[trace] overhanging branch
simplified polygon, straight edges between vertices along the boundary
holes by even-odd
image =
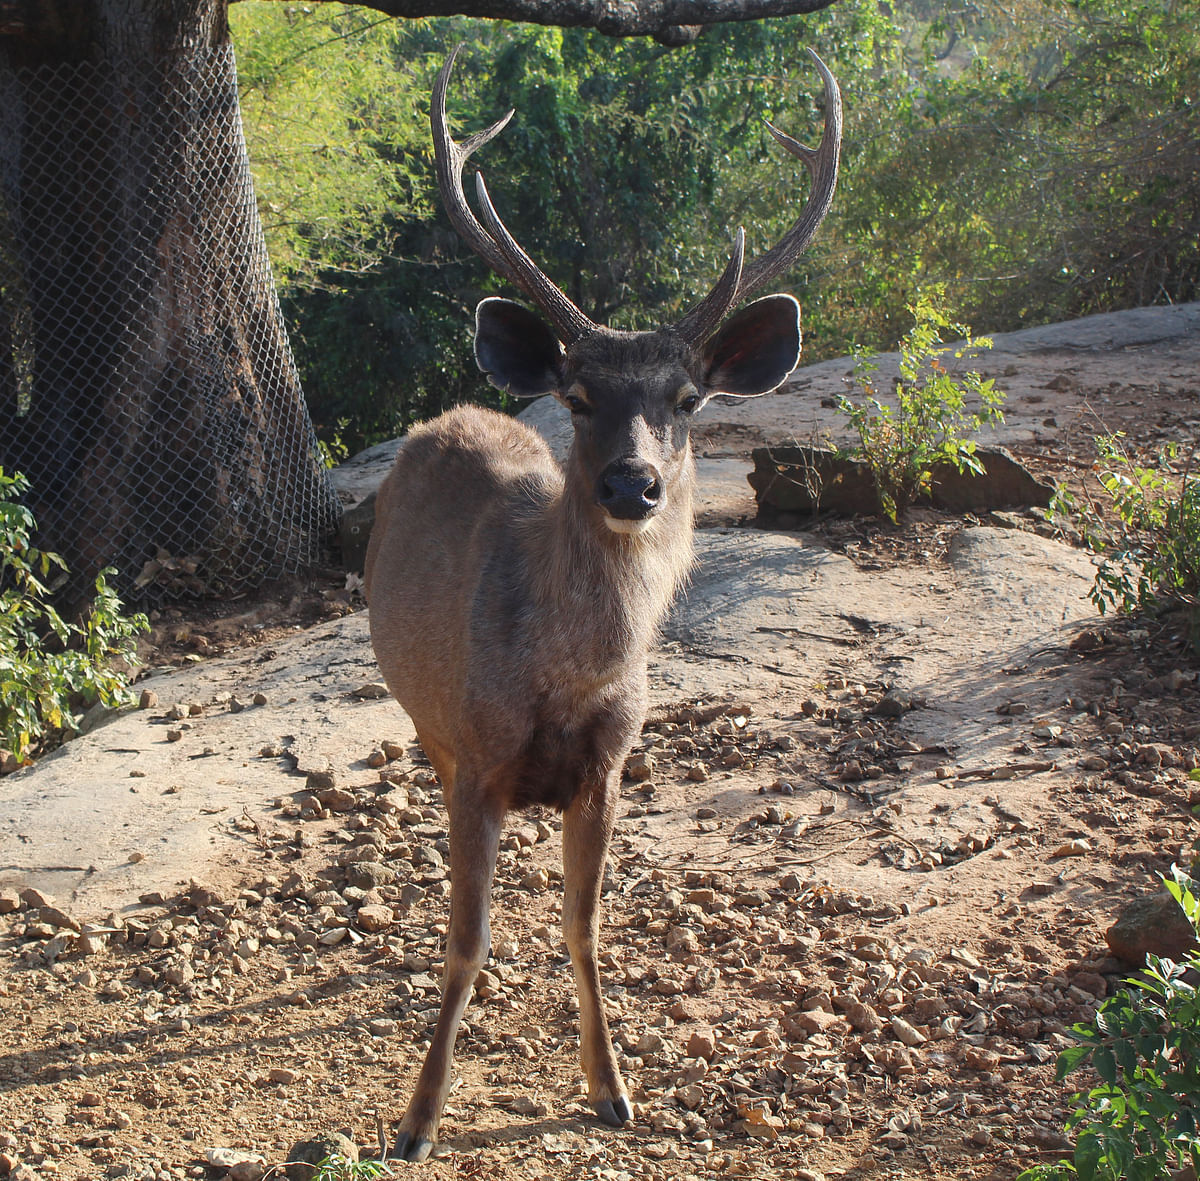
[[[814,12],[829,6],[836,0],[366,0],[360,5],[393,16],[410,18],[459,15],[567,27],[589,27],[614,37],[648,35],[667,44],[683,44],[695,39],[703,25],[753,20]]]

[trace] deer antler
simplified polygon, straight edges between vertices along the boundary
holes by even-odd
[[[837,82],[817,54],[810,49],[809,53],[824,80],[825,125],[821,141],[816,149],[808,148],[767,122],[767,127],[776,140],[791,154],[802,160],[812,177],[812,192],[799,218],[774,248],[759,259],[743,264],[743,231],[739,228],[729,265],[711,292],[676,324],[675,331],[690,343],[699,344],[709,337],[733,307],[790,266],[807,247],[830,207],[836,185],[842,132],[842,111],[840,93]]]
[[[474,215],[465,197],[462,178],[463,167],[471,154],[501,132],[513,115],[511,111],[491,126],[458,144],[450,136],[447,123],[445,100],[450,74],[460,46],[454,48],[439,73],[432,94],[431,119],[438,185],[447,214],[462,240],[482,257],[495,272],[519,286],[552,323],[563,341],[569,344],[598,328],[540,269],[514,239],[497,214],[488,196],[482,173],[477,173],[477,191],[486,229]]]

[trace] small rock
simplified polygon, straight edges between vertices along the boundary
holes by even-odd
[[[397,871],[390,866],[378,862],[362,861],[350,863],[346,870],[346,877],[349,885],[364,890],[370,890],[395,883],[399,877]]]
[[[330,1133],[318,1138],[298,1142],[289,1149],[287,1156],[286,1176],[289,1181],[312,1181],[318,1174],[318,1164],[327,1158],[336,1155],[354,1164],[360,1160],[357,1146],[345,1136],[339,1133]]]
[[[309,770],[307,774],[305,787],[307,791],[315,793],[325,790],[335,788],[337,784],[336,777],[331,768]]]
[[[82,928],[78,921],[57,907],[51,906],[41,907],[39,914],[40,921],[61,929],[68,930],[79,933]]]
[[[317,797],[322,806],[334,812],[345,813],[353,810],[356,805],[356,798],[353,792],[335,786],[322,789],[317,793]]]
[[[1051,859],[1080,856],[1085,855],[1092,852],[1092,847],[1086,839],[1080,838],[1075,838],[1055,849],[1051,855]]]
[[[255,706],[265,706],[268,702],[268,698],[263,692],[259,691],[254,694],[252,701]]]
[[[20,895],[16,889],[9,887],[0,887],[0,914],[6,914],[13,913],[21,908],[22,903]]]
[[[844,1033],[848,1027],[847,1019],[833,1013],[820,1009],[813,1009],[789,1015],[784,1021],[784,1029],[793,1036],[809,1036],[817,1034]]]
[[[897,718],[910,711],[914,708],[914,702],[911,695],[897,689],[892,689],[887,692],[871,711],[878,716],[888,718]]]
[[[889,1025],[896,1038],[906,1046],[913,1047],[924,1043],[928,1040],[925,1035],[908,1022],[897,1016],[892,1015],[889,1019]]]
[[[395,916],[391,908],[385,905],[368,904],[359,908],[357,912],[357,923],[362,930],[369,933],[374,933],[385,930],[394,924]]]
[[[856,999],[850,998],[841,1004],[842,1011],[854,1030],[863,1033],[872,1033],[882,1028],[882,1021],[873,1009],[865,1003]]]
[[[1112,954],[1132,964],[1144,964],[1148,951],[1179,961],[1196,945],[1194,929],[1175,899],[1165,892],[1135,900],[1125,907],[1118,919],[1104,934]]]
[[[170,743],[180,742],[183,736],[183,731],[178,729],[168,729],[166,733],[166,740]]]
[[[268,1077],[270,1082],[282,1085],[289,1085],[293,1083],[298,1076],[296,1071],[280,1067],[275,1067],[270,1070]]]
[[[544,868],[539,867],[524,876],[521,880],[521,887],[529,892],[539,893],[547,889],[549,885],[549,875]]]
[[[143,689],[140,695],[138,708],[144,710],[156,708],[159,704],[159,698],[156,691],[149,689]]]
[[[1000,1064],[1001,1058],[997,1052],[981,1047],[966,1045],[963,1049],[963,1061],[968,1068],[985,1072],[994,1072]]]
[[[196,973],[195,968],[189,960],[180,956],[169,961],[162,971],[162,978],[168,983],[177,987],[182,987],[195,979]]]
[[[635,752],[628,757],[625,764],[625,776],[635,782],[646,782],[652,779],[656,766],[656,761],[649,752]]]
[[[368,767],[373,769],[377,769],[385,766],[388,760],[382,749],[376,748],[371,751],[367,756],[365,761]]]
[[[369,700],[382,699],[390,696],[386,685],[378,682],[370,682],[358,687],[351,692],[351,696],[361,700]]]

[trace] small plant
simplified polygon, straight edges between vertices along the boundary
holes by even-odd
[[[894,523],[916,498],[928,492],[936,465],[949,462],[960,472],[983,473],[974,442],[966,436],[986,426],[1002,423],[1004,395],[976,371],[954,374],[942,360],[949,353],[960,360],[972,350],[992,347],[990,338],[971,338],[970,329],[951,320],[934,302],[943,293],[936,287],[932,293],[922,293],[910,308],[915,324],[900,342],[899,378],[895,387],[895,406],[880,400],[873,380],[879,366],[857,350],[854,381],[865,399],[857,401],[842,395],[838,408],[846,414],[860,441],[852,455],[865,460],[873,477],[881,510]],[[955,349],[943,344],[943,331],[966,342]],[[977,400],[978,410],[968,409],[968,398]]]
[[[350,418],[343,417],[338,419],[332,436],[328,441],[318,438],[317,445],[321,463],[326,469],[330,470],[349,459],[349,447],[343,436],[350,424]]]
[[[1073,518],[1089,548],[1102,556],[1089,597],[1102,615],[1110,608],[1129,613],[1146,613],[1172,608],[1183,609],[1189,647],[1200,652],[1200,477],[1192,473],[1190,460],[1178,472],[1179,448],[1174,442],[1163,448],[1152,463],[1143,464],[1128,453],[1120,432],[1097,438],[1097,477],[1113,511],[1106,515],[1089,496],[1083,504],[1065,490],[1060,488],[1052,507],[1058,519]]]
[[[312,1176],[311,1181],[373,1181],[378,1178],[393,1175],[392,1171],[384,1161],[378,1160],[353,1161],[348,1157],[336,1152],[324,1158],[315,1165],[316,1172]]]
[[[34,746],[55,731],[77,729],[77,719],[72,711],[77,703],[116,706],[129,699],[128,679],[120,664],[134,661],[136,634],[149,628],[144,614],[122,615],[120,600],[107,581],[114,571],[107,569],[96,578],[94,600],[81,625],[66,622],[50,603],[49,578],[66,570],[59,556],[34,548],[30,542],[35,525],[31,512],[18,501],[29,485],[21,474],[8,475],[0,468],[0,588],[0,691],[0,753],[18,761],[27,761]]]
[[[1074,1109],[1065,1126],[1078,1131],[1073,1159],[1025,1170],[1018,1181],[1060,1181],[1078,1176],[1085,1181],[1152,1181],[1173,1176],[1196,1177],[1200,1171],[1200,996],[1193,981],[1200,968],[1200,950],[1193,950],[1181,964],[1149,953],[1146,969],[1126,982],[1130,987],[1104,1000],[1092,1024],[1077,1024],[1070,1032],[1079,1044],[1062,1052],[1057,1063],[1058,1080],[1089,1063],[1101,1080],[1091,1091],[1074,1095]],[[1195,881],[1175,866],[1165,883],[1200,937],[1200,902]]]

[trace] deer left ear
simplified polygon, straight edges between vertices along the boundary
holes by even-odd
[[[746,397],[758,396],[775,390],[798,364],[801,346],[800,309],[798,302],[791,295],[777,294],[755,301],[728,319],[715,335],[706,342],[702,352],[705,386],[710,393]]]

